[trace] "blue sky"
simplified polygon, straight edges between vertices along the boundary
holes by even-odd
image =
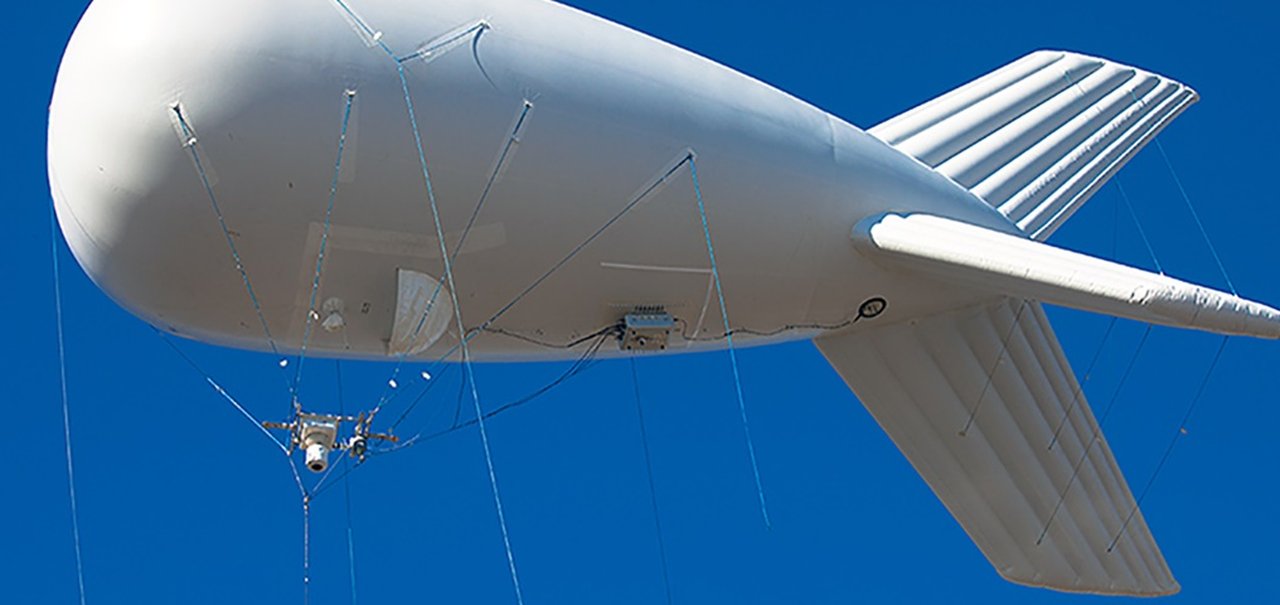
[[[726,63],[867,127],[1037,48],[1067,48],[1122,60],[1188,82],[1204,100],[1171,126],[1161,139],[1242,294],[1280,303],[1272,240],[1280,215],[1272,182],[1277,155],[1274,7],[1221,1],[1197,7],[1141,2],[1007,3],[685,2],[579,1],[578,6]],[[638,365],[675,603],[1017,602],[1054,603],[1101,601],[1014,586],[1001,580],[808,342],[741,352],[744,386],[774,528],[761,524],[724,354],[644,359]],[[62,249],[70,391],[87,595],[89,603],[300,602],[301,505],[279,452],[209,389],[149,328],[105,299]],[[3,148],[7,234],[1,239],[7,336],[0,353],[0,392],[10,447],[0,505],[0,581],[7,603],[73,603],[76,587],[58,391],[44,153],[47,104],[61,53],[85,2],[26,3],[3,39],[9,76],[3,101],[9,138]],[[661,603],[664,591],[628,365],[609,361],[489,426],[524,594],[528,603]],[[1255,602],[1275,593],[1277,521],[1274,344],[1234,338],[1183,438],[1144,503],[1145,514],[1185,591],[1169,603]],[[478,440],[465,430],[366,466],[349,477],[358,597],[363,602],[514,603]],[[1132,485],[1148,480],[1214,353],[1216,337],[1155,328],[1105,430]],[[1150,148],[1120,174],[1162,264],[1173,275],[1218,286],[1224,283],[1157,152]],[[1058,244],[1151,267],[1145,248],[1109,186],[1052,239]],[[340,487],[317,499],[313,517],[313,603],[351,603],[344,497]],[[256,412],[269,417],[280,407],[279,377],[270,357],[185,343],[180,345]],[[482,365],[477,379],[487,406],[511,400],[556,377],[564,365]],[[1081,371],[1099,345],[1107,319],[1053,308],[1050,314],[1072,362]],[[1110,397],[1143,327],[1121,322],[1086,389],[1096,407]],[[378,396],[389,369],[383,364],[345,364],[343,394],[351,406]],[[435,412],[453,414],[457,372],[449,372],[407,425],[420,425]],[[307,384],[316,393],[334,393],[333,362],[313,362]]]

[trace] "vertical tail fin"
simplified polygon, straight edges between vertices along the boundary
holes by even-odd
[[[813,341],[994,567],[1009,581],[1061,591],[1134,596],[1154,596],[1178,593],[1179,588],[1141,512],[1079,384],[1039,303],[1005,299],[993,303],[856,332],[827,335]]]
[[[1061,51],[1038,51],[872,128],[868,132],[953,179],[1004,213],[1031,237],[1044,241],[1135,154],[1199,97],[1191,88],[1164,77],[1099,58]]]

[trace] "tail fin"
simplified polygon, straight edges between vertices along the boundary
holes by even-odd
[[[814,343],[999,573],[1013,582],[1062,591],[1134,596],[1156,596],[1176,593],[1180,588],[1164,559],[1039,302],[1004,299],[984,305],[858,331],[821,336]]]
[[[1199,99],[1194,90],[1167,78],[1102,59],[1061,51],[1038,51],[872,128],[868,132],[953,179],[998,209],[1034,239],[1044,240],[1095,193],[1110,177],[1178,115]]]

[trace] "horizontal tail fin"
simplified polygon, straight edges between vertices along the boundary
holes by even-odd
[[[1040,51],[1029,55],[942,96],[872,128],[868,132],[953,179],[1001,211],[1032,238],[1043,241],[1092,196],[1124,164],[1184,110],[1199,99],[1193,90],[1173,80],[1103,59],[1061,51]]]
[[[859,250],[875,260],[926,273],[940,280],[984,289],[996,294],[1020,297],[1146,322],[1218,333],[1280,339],[1280,310],[1223,292],[1024,238],[940,217],[920,214],[905,215],[886,214],[866,218],[854,228],[853,239]]]

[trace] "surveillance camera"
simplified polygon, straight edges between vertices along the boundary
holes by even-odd
[[[318,473],[325,471],[328,465],[328,460],[329,448],[320,443],[313,443],[306,448],[306,454],[305,461],[307,468],[313,472]]]
[[[363,458],[367,451],[367,441],[364,437],[356,436],[357,437],[352,437],[348,443],[348,447],[351,457],[356,458]]]

